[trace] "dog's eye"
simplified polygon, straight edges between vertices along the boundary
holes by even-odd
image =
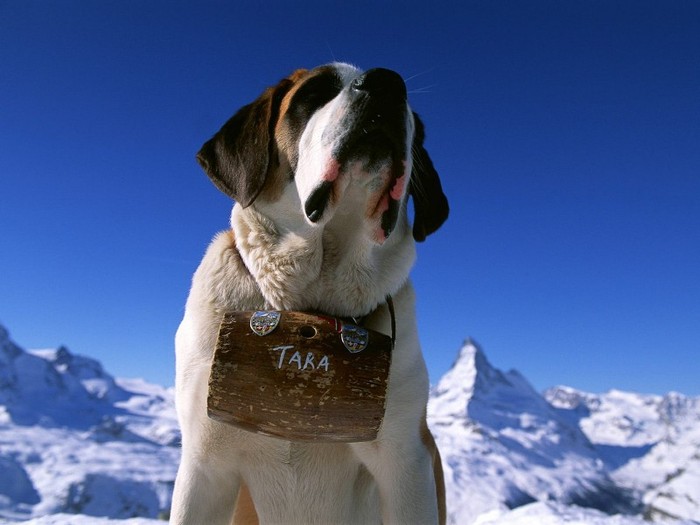
[[[340,80],[336,75],[330,73],[326,74],[321,74],[311,78],[301,86],[293,96],[289,108],[290,118],[299,121],[308,120],[313,112],[323,106],[335,97],[340,91],[342,87]]]

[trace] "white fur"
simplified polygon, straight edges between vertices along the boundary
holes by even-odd
[[[329,154],[327,145],[313,146],[332,122],[343,101],[327,105],[307,127],[308,137],[302,137],[296,184],[289,184],[277,202],[259,200],[245,210],[237,203],[231,214],[231,231],[221,233],[213,240],[195,274],[184,317],[176,335],[176,403],[182,431],[182,460],[176,481],[171,518],[173,524],[230,525],[240,483],[248,485],[261,523],[280,524],[383,523],[387,524],[438,523],[438,510],[431,458],[420,436],[428,394],[428,376],[418,342],[413,291],[408,275],[416,254],[404,204],[396,228],[381,246],[371,241],[363,211],[374,190],[371,184],[357,184],[358,173],[344,177],[342,197],[334,209],[327,211],[321,224],[309,224],[302,211],[302,204],[319,179]],[[315,444],[295,443],[246,432],[208,418],[206,409],[207,383],[222,312],[268,308],[300,310],[313,309],[339,316],[372,313],[365,324],[384,333],[391,333],[389,311],[382,304],[389,293],[394,299],[398,331],[390,375],[385,418],[376,442],[352,444]]]
[[[347,110],[347,99],[342,93],[327,104],[314,113],[307,124],[300,138],[298,167],[295,174],[295,181],[301,202],[305,201],[321,181],[322,176],[332,163],[331,151],[334,145],[341,137],[343,130],[334,125]],[[346,86],[357,76],[359,70],[350,64],[335,64],[336,70]],[[339,182],[346,188],[350,182],[350,176]]]

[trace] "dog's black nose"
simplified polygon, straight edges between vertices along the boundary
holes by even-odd
[[[399,74],[391,70],[382,68],[377,68],[366,71],[365,73],[353,80],[351,86],[354,91],[359,92],[364,92],[370,95],[375,96],[397,97],[405,99],[407,96],[405,83]]]

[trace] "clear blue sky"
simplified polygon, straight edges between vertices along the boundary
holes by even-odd
[[[444,229],[420,246],[414,277],[418,293],[421,336],[433,382],[447,370],[467,335],[481,343],[494,366],[521,371],[539,389],[560,383],[595,392],[616,387],[659,394],[671,390],[700,395],[700,3],[696,1],[611,1],[349,2],[39,1],[1,0],[0,15],[0,320],[20,345],[31,348],[67,345],[72,351],[100,358],[111,373],[172,385],[174,363],[172,339],[183,310],[191,276],[212,234],[227,227],[230,202],[212,186],[193,159],[198,148],[235,110],[294,69],[341,59],[365,67],[389,67],[407,77],[411,103],[426,122],[429,148],[451,202],[452,214]]]

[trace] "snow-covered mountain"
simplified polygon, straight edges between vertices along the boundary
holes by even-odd
[[[577,425],[551,405],[516,371],[504,373],[491,366],[483,352],[474,341],[467,341],[460,352],[457,361],[433,389],[428,408],[429,423],[435,434],[445,465],[449,514],[453,523],[469,523],[485,512],[497,509],[503,511],[532,502],[553,500],[597,508],[611,513],[636,511],[635,502],[614,484],[593,445]]]
[[[171,391],[139,381],[114,380],[97,361],[71,354],[66,348],[27,352],[11,341],[6,330],[0,326],[0,519],[19,519],[50,514],[65,513],[126,518],[134,516],[156,517],[169,509],[173,481],[179,457],[179,438]]]
[[[503,372],[493,367],[475,341],[466,340],[454,364],[433,389],[428,408],[429,421],[442,455],[445,469],[449,515],[452,523],[507,523],[508,510],[533,502],[549,502],[544,506],[538,503],[528,507],[550,512],[562,503],[598,510],[608,514],[619,514],[654,520],[671,519],[700,520],[700,399],[672,393],[662,397],[612,391],[604,395],[589,394],[566,387],[552,388],[541,396],[518,371]],[[518,515],[532,516],[520,510]],[[496,515],[496,522],[486,518]]]
[[[645,516],[651,519],[675,517],[700,519],[700,398],[692,398],[673,392],[663,396],[633,394],[614,390],[602,395],[587,394],[567,387],[556,387],[545,392],[546,399],[566,417],[579,426],[595,446],[617,485],[631,491],[637,500],[643,503]]]
[[[559,386],[539,395],[518,371],[502,372],[492,366],[476,343],[467,340],[451,370],[434,386],[428,408],[429,422],[441,450],[446,477],[450,523],[462,525],[580,524],[597,525],[640,525],[647,519],[680,518],[687,524],[700,517],[700,400],[673,393],[662,397],[619,392],[594,395]],[[179,455],[179,439],[171,390],[136,380],[114,379],[96,360],[71,354],[67,349],[26,351],[11,341],[6,330],[0,326],[0,523],[26,520],[33,525],[124,524],[143,525],[167,514]],[[629,515],[609,517],[610,512]]]

